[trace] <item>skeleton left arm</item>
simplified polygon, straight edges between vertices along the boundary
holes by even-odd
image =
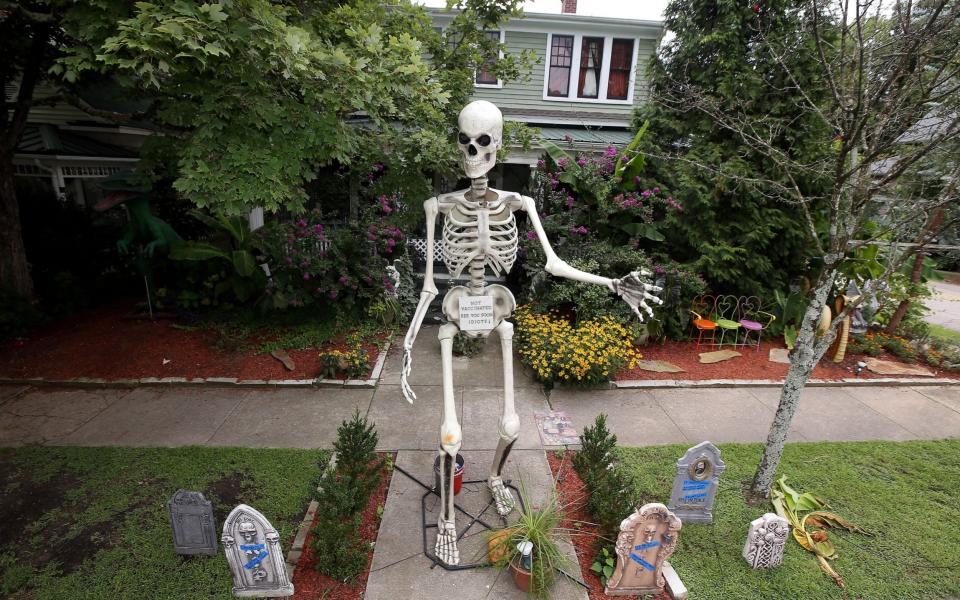
[[[651,274],[642,268],[619,279],[611,279],[579,270],[571,266],[556,255],[547,237],[539,217],[534,199],[521,195],[523,209],[527,214],[533,226],[546,257],[545,270],[553,275],[577,281],[605,286],[627,302],[641,321],[643,320],[642,308],[651,318],[654,313],[646,301],[650,301],[657,304],[663,304],[662,300],[649,292],[659,292],[662,288],[642,282],[641,278]]]

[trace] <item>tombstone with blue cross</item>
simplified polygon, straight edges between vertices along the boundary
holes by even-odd
[[[650,503],[641,507],[621,522],[615,549],[617,556],[617,562],[613,575],[609,578],[604,593],[611,596],[629,596],[651,594],[657,594],[663,591],[666,581],[663,573],[666,560],[672,555],[676,547],[682,523],[665,505],[658,503]]]
[[[715,501],[719,483],[719,477],[726,467],[720,456],[720,450],[707,440],[687,450],[676,464],[676,474],[668,507],[685,523],[712,523],[713,518],[712,511]]]
[[[293,585],[286,570],[278,532],[261,513],[242,503],[231,511],[224,523],[223,534],[221,539],[234,580],[233,594],[238,597],[268,598],[293,596],[294,590]]]

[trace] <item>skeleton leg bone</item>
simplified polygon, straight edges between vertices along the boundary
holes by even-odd
[[[507,321],[501,321],[496,329],[501,341],[502,358],[504,374],[504,383],[503,400],[499,430],[500,439],[496,451],[488,480],[488,485],[495,502],[498,513],[503,516],[507,515],[515,508],[515,501],[509,490],[504,484],[502,478],[502,471],[512,447],[519,435],[519,418],[516,412],[514,402],[512,341],[513,331],[513,325]]]
[[[460,559],[457,544],[457,532],[455,522],[454,495],[454,477],[456,465],[456,457],[462,442],[462,432],[457,419],[453,385],[453,367],[452,363],[453,339],[459,329],[454,323],[447,323],[441,326],[439,334],[441,348],[443,383],[443,410],[440,434],[441,446],[440,451],[441,509],[438,521],[438,531],[435,549],[437,559],[449,565],[459,565]]]

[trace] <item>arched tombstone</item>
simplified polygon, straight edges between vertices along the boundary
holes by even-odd
[[[719,475],[725,471],[725,465],[720,456],[720,450],[707,440],[687,450],[688,451],[677,461],[675,479],[668,507],[685,523],[712,523],[713,517],[712,513],[719,482]]]
[[[215,555],[217,551],[217,545],[213,513],[211,503],[199,492],[179,489],[168,503],[168,512],[173,532],[175,553],[182,555]]]
[[[617,565],[605,588],[604,594],[614,596],[629,596],[661,593],[666,583],[663,572],[666,559],[672,555],[676,547],[682,523],[667,507],[659,503],[651,503],[643,506],[621,522],[620,529],[616,543]]]
[[[773,513],[766,513],[750,523],[742,555],[751,567],[755,569],[772,568],[779,566],[782,562],[786,542],[790,529],[788,520]]]
[[[233,594],[238,597],[285,597],[293,595],[294,588],[286,570],[278,532],[261,513],[242,503],[231,511],[224,523],[222,541],[226,555],[234,580]]]

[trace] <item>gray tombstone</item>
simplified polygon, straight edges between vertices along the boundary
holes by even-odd
[[[726,468],[720,457],[720,450],[707,440],[688,450],[677,463],[675,479],[668,508],[684,523],[712,523],[712,509],[714,504],[719,481],[719,476]]]
[[[782,562],[785,546],[790,527],[787,520],[773,513],[766,513],[750,523],[742,555],[751,567],[755,569],[778,567]]]
[[[211,503],[199,492],[180,489],[174,495],[168,503],[168,512],[174,539],[174,549],[177,554],[184,555],[217,555],[217,544],[213,513]]]
[[[231,511],[224,523],[222,541],[234,582],[232,593],[238,597],[251,597],[260,598],[293,596],[294,588],[286,570],[278,533],[260,512],[242,503]]]

